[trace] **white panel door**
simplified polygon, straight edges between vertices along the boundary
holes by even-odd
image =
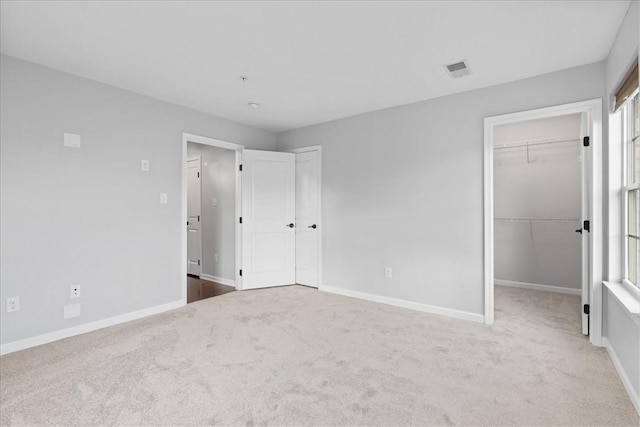
[[[582,208],[580,229],[575,230],[581,232],[582,262],[582,304],[581,308],[582,328],[582,333],[589,336],[589,316],[584,308],[590,305],[590,285],[591,281],[590,274],[591,270],[590,266],[591,258],[591,232],[585,228],[586,223],[590,220],[591,216],[589,195],[591,194],[592,182],[592,177],[590,173],[592,160],[591,151],[591,146],[584,146],[584,138],[590,135],[590,119],[588,113],[582,113],[581,122],[581,138],[583,138],[581,150],[581,164],[582,170],[581,177],[582,195],[581,202]]]
[[[310,151],[296,154],[296,277],[296,283],[318,288],[319,276],[318,272],[319,262],[319,250],[320,190],[320,151]]]
[[[201,162],[200,157],[188,159],[187,164],[187,262],[187,273],[190,274],[200,276],[201,272],[201,181],[200,177],[201,173]]]
[[[295,283],[295,155],[291,153],[261,151],[244,149],[242,156],[242,289],[251,289]]]

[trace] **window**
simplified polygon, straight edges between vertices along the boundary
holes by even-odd
[[[637,87],[622,106],[623,112],[623,134],[624,140],[623,165],[624,175],[623,200],[626,206],[623,210],[624,214],[625,238],[625,279],[636,286],[640,286],[640,100]]]

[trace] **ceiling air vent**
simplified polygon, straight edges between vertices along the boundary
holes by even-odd
[[[463,60],[458,62],[450,64],[445,66],[448,72],[451,77],[456,78],[462,77],[470,74],[470,70],[465,60]]]

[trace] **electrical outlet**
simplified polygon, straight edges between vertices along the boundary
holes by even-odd
[[[20,309],[20,304],[19,297],[11,297],[6,299],[6,306],[7,312],[19,311]]]
[[[385,277],[388,278],[392,278],[392,268],[388,267],[386,267],[385,270]]]
[[[78,285],[72,285],[70,288],[70,298],[74,299],[80,297],[80,286]]]
[[[146,172],[148,172],[150,167],[149,160],[141,160],[141,171]]]

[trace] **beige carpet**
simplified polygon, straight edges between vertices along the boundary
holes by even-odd
[[[496,292],[496,323],[492,327],[334,295],[299,286],[232,293],[195,303],[175,311],[1,357],[0,418],[2,425],[194,425],[620,425],[639,426],[639,420],[605,351],[591,346],[579,331],[579,299],[573,296],[497,287]]]

